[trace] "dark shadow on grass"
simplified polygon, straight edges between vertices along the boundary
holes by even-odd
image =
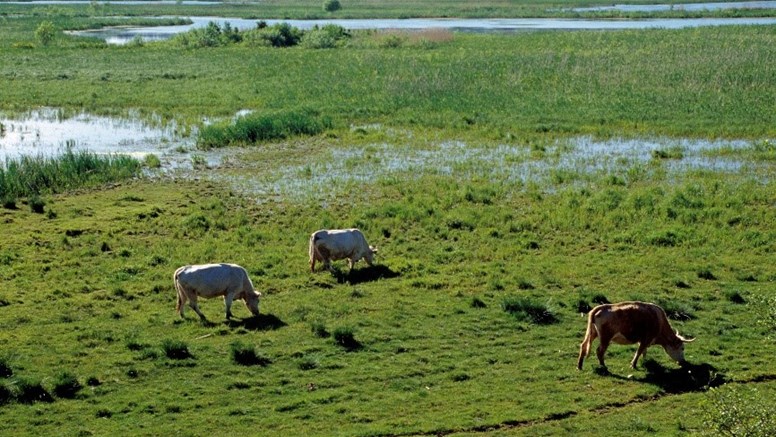
[[[273,314],[258,314],[260,315],[241,319],[233,319],[225,321],[224,323],[231,328],[243,328],[250,331],[262,331],[275,330],[288,325]]]
[[[711,365],[706,363],[697,364],[687,363],[678,368],[668,368],[653,360],[647,359],[642,364],[646,373],[643,378],[629,378],[612,373],[605,367],[598,366],[594,371],[598,374],[624,380],[631,380],[653,384],[662,388],[665,393],[676,394],[703,391],[720,386],[727,382],[726,376]]]
[[[383,265],[375,265],[359,269],[355,269],[349,272],[344,272],[338,269],[333,272],[333,276],[336,278],[338,283],[348,283],[352,285],[356,285],[362,283],[376,281],[382,279],[391,279],[399,276],[399,273],[392,270],[388,267]]]

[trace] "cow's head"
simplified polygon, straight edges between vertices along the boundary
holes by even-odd
[[[365,254],[365,259],[369,265],[373,265],[372,264],[374,260],[374,256],[378,251],[377,247],[371,246],[369,246],[369,251],[368,249],[366,256]]]
[[[684,356],[684,345],[695,340],[696,339],[687,339],[681,336],[677,330],[674,337],[671,341],[664,345],[664,348],[670,357],[679,363],[682,364],[686,363]]]
[[[252,293],[245,293],[245,303],[248,308],[254,316],[259,316],[259,303],[261,296],[262,296],[260,292],[254,290]]]

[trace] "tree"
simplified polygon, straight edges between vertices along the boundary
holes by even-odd
[[[35,37],[42,45],[47,46],[53,39],[56,33],[56,29],[54,25],[51,21],[42,21],[35,31]]]
[[[334,12],[342,8],[339,0],[325,0],[323,6],[324,10],[328,12]]]

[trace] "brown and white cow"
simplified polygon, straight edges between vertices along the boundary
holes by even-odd
[[[631,362],[631,367],[635,369],[640,356],[644,354],[648,347],[655,344],[661,345],[670,357],[681,364],[685,364],[684,355],[684,344],[695,339],[686,339],[679,335],[678,331],[674,332],[671,327],[665,312],[660,306],[650,303],[632,301],[597,306],[589,312],[585,338],[581,344],[577,368],[581,369],[585,358],[589,353],[591,343],[596,337],[600,337],[600,343],[596,351],[600,365],[605,367],[604,355],[610,343],[625,344],[639,343],[637,351]]]
[[[232,318],[231,306],[234,299],[242,299],[252,314],[256,316],[259,314],[259,300],[262,294],[255,290],[246,270],[240,265],[223,263],[219,264],[189,265],[178,268],[174,274],[174,284],[178,295],[176,310],[184,318],[184,306],[189,299],[191,308],[204,320],[207,319],[197,306],[197,297],[211,298],[223,295],[225,302],[227,319]]]
[[[334,271],[331,265],[331,260],[339,260],[347,258],[351,272],[356,262],[363,258],[369,266],[373,266],[374,254],[377,253],[377,247],[369,246],[362,232],[354,228],[341,230],[319,230],[311,234],[309,241],[309,260],[311,272],[315,272],[315,265],[316,261],[322,261],[327,269]]]

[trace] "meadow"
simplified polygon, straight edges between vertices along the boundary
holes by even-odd
[[[774,431],[776,324],[776,203],[774,127],[774,29],[767,27],[708,28],[678,31],[525,33],[517,35],[456,35],[429,43],[410,40],[386,47],[367,34],[345,46],[323,50],[236,45],[188,50],[171,43],[113,47],[60,35],[44,48],[32,36],[42,17],[19,17],[0,36],[0,109],[16,113],[40,105],[118,115],[130,110],[198,123],[205,118],[229,118],[240,109],[253,109],[270,124],[290,114],[314,114],[313,129],[255,138],[239,122],[224,128],[244,146],[237,159],[191,172],[148,171],[100,184],[61,189],[40,185],[43,211],[27,204],[22,192],[15,208],[0,208],[0,434],[27,435],[559,435],[742,435],[771,435]],[[687,346],[688,367],[682,369],[655,346],[639,370],[627,368],[636,347],[611,346],[605,372],[589,357],[582,372],[575,367],[588,309],[598,303],[633,299],[657,302],[667,309],[673,326],[696,341]],[[224,261],[243,264],[263,298],[257,319],[238,302],[231,322],[224,319],[222,300],[202,301],[200,306],[211,322],[202,324],[190,309],[184,321],[176,315],[172,273],[180,265]],[[307,261],[307,238],[316,229],[358,226],[379,250],[376,267],[311,273]],[[578,138],[676,138],[676,145],[654,150],[644,159],[618,157],[607,166],[579,151]],[[681,139],[743,138],[743,147],[713,146],[698,152],[682,145]],[[540,177],[511,171],[524,166],[541,167]],[[695,156],[731,165],[689,165]]]

